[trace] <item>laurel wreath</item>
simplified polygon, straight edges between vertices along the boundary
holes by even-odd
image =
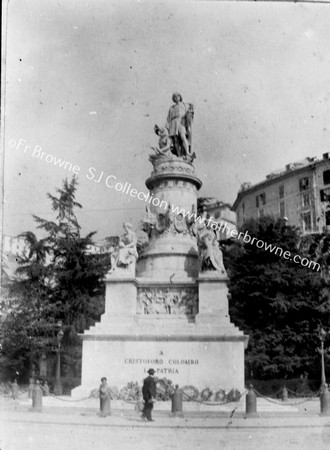
[[[200,395],[200,399],[203,401],[207,401],[212,397],[213,393],[211,389],[209,388],[205,388],[201,391]]]
[[[220,402],[226,400],[226,394],[225,390],[221,389],[219,389],[215,394],[214,400],[217,402]]]
[[[185,397],[184,400],[189,401],[196,401],[198,398],[199,394],[199,390],[194,386],[190,385],[186,385],[181,389]]]

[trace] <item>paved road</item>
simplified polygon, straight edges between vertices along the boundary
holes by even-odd
[[[280,450],[292,449],[307,450],[330,450],[330,427],[308,428],[284,428],[274,429],[270,428],[232,429],[178,428],[167,428],[157,427],[156,423],[149,428],[148,424],[142,426],[134,426],[134,422],[128,426],[94,425],[89,426],[78,424],[73,425],[45,423],[5,422],[4,438],[1,443],[1,450],[58,450],[96,450],[100,449],[129,450],[154,450],[173,449],[188,450],[201,449],[213,450],[224,449],[237,450],[241,449]]]
[[[224,417],[187,417],[183,419],[173,419],[162,413],[155,414],[156,422],[144,424],[134,412],[113,411],[113,416],[105,418],[96,417],[95,411],[81,411],[65,409],[47,409],[40,413],[29,412],[27,408],[2,408],[0,450],[106,450],[161,450],[166,449],[195,450],[216,450],[220,449],[241,450],[284,450],[288,449],[311,450],[330,450],[330,418],[321,418],[317,415],[301,417],[275,417],[245,420],[241,417],[231,421]]]

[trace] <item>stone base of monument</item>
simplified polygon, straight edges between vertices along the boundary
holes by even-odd
[[[78,398],[86,395],[97,386],[103,376],[107,377],[109,385],[121,389],[131,382],[136,382],[141,386],[149,368],[154,368],[158,378],[165,378],[182,387],[191,385],[200,390],[207,388],[214,390],[222,389],[228,391],[234,388],[244,392],[244,351],[248,337],[230,322],[228,311],[228,292],[225,277],[204,276],[197,279],[195,283],[198,287],[199,311],[196,315],[179,314],[149,314],[137,313],[137,292],[141,284],[145,285],[145,280],[131,278],[106,280],[106,313],[102,316],[101,321],[82,335],[83,343],[82,385],[72,391],[72,396]]]
[[[148,376],[147,370],[151,367],[155,369],[155,376],[159,378],[166,378],[181,387],[191,385],[201,390],[205,388],[230,390],[234,387],[243,393],[244,387],[244,336],[233,336],[163,336],[155,335],[129,336],[89,335],[90,339],[84,339],[84,361],[82,375],[82,387],[95,387],[102,376],[106,376],[110,384],[120,389],[130,382],[137,382],[141,386],[144,378]],[[80,395],[77,389],[72,392],[72,396]]]

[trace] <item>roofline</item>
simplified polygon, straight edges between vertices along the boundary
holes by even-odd
[[[232,210],[235,211],[239,202],[243,196],[248,193],[251,193],[258,190],[264,186],[269,186],[287,178],[289,178],[294,174],[302,173],[306,171],[310,171],[314,170],[316,166],[326,163],[330,163],[330,159],[324,159],[317,161],[315,161],[302,167],[297,168],[292,170],[286,171],[272,178],[264,180],[250,187],[239,192],[236,199],[233,204]]]
[[[203,207],[204,209],[220,207],[226,207],[226,206],[230,208],[231,210],[232,206],[230,203],[227,203],[219,201],[211,204],[207,204],[203,205]]]

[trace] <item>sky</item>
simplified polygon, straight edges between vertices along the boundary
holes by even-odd
[[[76,199],[84,208],[77,214],[84,234],[97,230],[96,240],[122,233],[121,222],[130,221],[136,229],[144,213],[145,203],[106,186],[103,179],[111,174],[121,182],[128,182],[139,191],[147,192],[145,181],[153,168],[147,157],[158,140],[153,130],[154,124],[164,125],[173,92],[180,91],[185,102],[194,103],[193,148],[196,153],[195,169],[203,184],[199,195],[215,197],[225,202],[233,203],[242,182],[260,182],[268,173],[309,156],[320,156],[329,151],[330,115],[330,5],[313,3],[185,1],[33,0],[10,0],[7,6],[7,21],[5,33],[5,84],[2,113],[4,152],[4,208],[3,233],[13,235],[29,230],[40,234],[31,215],[35,214],[50,220],[54,218],[47,193],[54,194],[65,178],[72,179],[72,171],[48,162],[56,158],[79,167]],[[94,181],[88,173],[91,167],[95,169]],[[97,182],[103,170],[103,178]]]

